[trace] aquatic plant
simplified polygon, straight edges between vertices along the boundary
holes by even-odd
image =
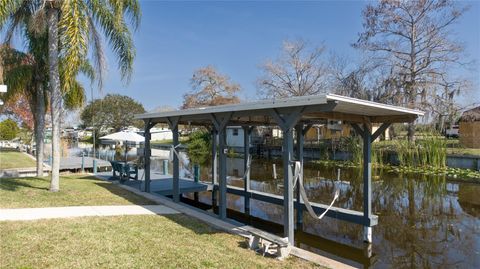
[[[405,140],[395,140],[394,145],[394,150],[397,156],[400,166],[415,167],[427,167],[442,168],[446,167],[446,140],[434,134],[430,134],[415,143],[411,143]]]

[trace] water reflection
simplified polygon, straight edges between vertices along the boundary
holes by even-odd
[[[362,242],[362,226],[326,217],[320,221],[312,218],[305,212],[303,232],[297,232],[297,245],[313,251],[342,258],[351,259],[367,267],[382,268],[386,267],[403,268],[407,267],[448,268],[454,267],[469,268],[480,268],[480,185],[447,181],[444,177],[417,175],[400,175],[378,170],[374,172],[372,199],[373,213],[379,216],[379,224],[374,227],[373,260],[364,251],[365,246]],[[336,167],[315,167],[306,165],[305,170],[305,184],[310,201],[322,203],[330,203],[336,186],[340,189],[340,197],[335,205],[339,207],[361,211],[363,206],[363,193],[362,172],[358,169],[342,169],[340,183],[336,178]],[[276,194],[282,194],[282,170],[280,161],[253,160],[251,172],[251,189]],[[259,219],[267,220],[271,223],[263,228],[268,229],[277,224],[282,224],[283,207],[251,199],[251,215]],[[243,187],[243,159],[229,159],[228,184],[239,187]],[[228,194],[228,208],[243,213],[243,197]],[[211,204],[211,193],[202,193],[199,198],[202,203]],[[202,178],[210,181],[209,167],[203,167]],[[272,163],[276,163],[278,179],[273,179]],[[363,253],[363,257],[352,256],[351,252]],[[322,240],[323,244],[313,243],[312,236],[317,240]]]
[[[372,255],[362,242],[362,226],[326,217],[320,221],[312,218],[305,212],[302,231],[296,231],[296,244],[303,248],[348,262],[366,267],[383,268],[387,267],[400,268],[424,267],[445,268],[457,267],[462,268],[480,268],[480,185],[476,184],[446,181],[445,177],[408,174],[401,175],[375,169],[373,173],[373,186],[372,199],[373,213],[379,216],[379,223],[374,229]],[[336,185],[340,192],[340,196],[335,206],[353,210],[362,211],[363,203],[363,193],[362,172],[358,169],[341,169],[341,181],[337,181],[337,168],[331,167],[306,165],[304,171],[307,194],[312,202],[331,203]],[[243,212],[243,197],[228,194],[228,216],[233,217],[272,232],[281,233],[283,207],[251,199],[251,217],[246,217],[238,212]],[[252,163],[250,189],[275,194],[282,194],[283,172],[280,160],[275,161],[254,159]],[[228,184],[243,188],[243,159],[229,158],[227,163]],[[163,160],[169,151],[165,151],[151,160],[152,169],[161,172],[163,168]],[[181,177],[192,177],[192,170],[186,157],[182,152]],[[201,180],[211,183],[211,167],[200,167]],[[199,202],[205,205],[211,205],[211,192],[199,193]],[[277,180],[273,178],[273,163],[277,166]],[[170,161],[168,171],[172,172],[172,165]],[[186,195],[193,200],[193,195]]]

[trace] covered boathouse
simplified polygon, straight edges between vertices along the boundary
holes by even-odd
[[[245,213],[250,214],[250,198],[283,206],[283,235],[288,244],[294,246],[294,227],[295,209],[297,213],[297,223],[301,223],[304,209],[319,214],[326,212],[325,216],[362,225],[364,229],[364,242],[372,243],[372,227],[378,223],[378,217],[372,213],[371,150],[371,143],[393,123],[414,122],[423,112],[415,110],[332,94],[307,96],[249,102],[211,107],[206,107],[174,111],[137,114],[136,118],[145,121],[145,175],[144,192],[150,192],[150,158],[151,154],[150,139],[150,129],[157,123],[168,124],[173,133],[173,151],[179,144],[179,125],[203,126],[211,130],[212,141],[219,141],[212,144],[212,189],[212,203],[216,206],[218,198],[218,218],[227,219],[227,193],[243,196]],[[363,212],[315,203],[310,203],[301,197],[301,184],[295,184],[297,179],[303,182],[302,174],[303,168],[303,145],[305,133],[315,124],[324,123],[328,120],[340,120],[351,125],[363,139]],[[283,196],[276,195],[250,190],[250,178],[248,166],[250,137],[252,128],[256,126],[278,126],[283,132],[283,182],[284,186]],[[244,130],[244,160],[245,165],[244,188],[227,186],[227,155],[226,132],[228,126],[242,126]],[[174,202],[180,202],[179,157],[173,153],[173,174],[172,193]],[[380,124],[379,128],[372,134],[372,124]]]

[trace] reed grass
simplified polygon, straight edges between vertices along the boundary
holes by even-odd
[[[446,139],[440,137],[434,134],[432,134],[414,143],[411,143],[405,140],[395,140],[394,146],[400,166],[417,167],[422,167],[445,168],[447,155],[446,146]]]
[[[384,166],[390,162],[389,157],[391,154],[395,153],[397,157],[399,166],[412,167],[419,167],[446,168],[447,149],[447,140],[440,136],[432,132],[431,134],[423,136],[423,138],[415,143],[407,142],[409,141],[403,139],[399,140],[394,140],[386,145],[377,143],[372,143],[372,164],[378,166]],[[362,139],[353,137],[345,140],[346,147],[352,154],[352,158],[351,162],[358,165],[362,163],[363,159],[363,152]]]

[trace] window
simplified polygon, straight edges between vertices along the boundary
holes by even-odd
[[[238,133],[238,128],[234,128],[233,131],[233,136],[238,136],[239,132]]]

